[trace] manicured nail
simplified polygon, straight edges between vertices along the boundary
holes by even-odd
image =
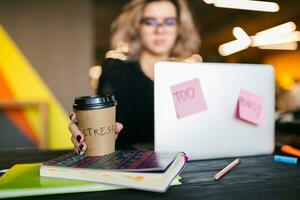
[[[79,135],[77,135],[76,138],[79,143],[81,139],[81,136]]]
[[[69,116],[69,119],[72,120],[73,114],[72,112]]]
[[[82,150],[84,145],[82,144],[79,145],[80,150]]]
[[[81,151],[79,150],[77,154],[80,155]]]

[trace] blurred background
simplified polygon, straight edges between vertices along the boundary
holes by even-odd
[[[1,28],[0,37],[0,76],[0,148],[42,146],[56,149],[70,147],[69,136],[66,129],[68,122],[67,113],[71,112],[74,97],[93,94],[96,86],[95,81],[99,76],[99,68],[90,68],[102,64],[105,54],[109,50],[110,26],[113,21],[121,11],[122,7],[127,1],[121,0],[1,0],[0,5],[0,24]],[[273,64],[276,75],[276,100],[277,122],[282,122],[281,126],[277,126],[277,131],[288,132],[291,137],[282,137],[282,142],[300,142],[297,135],[300,131],[298,124],[300,105],[300,51],[298,47],[300,16],[300,0],[279,0],[271,1],[278,3],[280,9],[276,12],[268,12],[217,7],[208,0],[188,0],[197,27],[202,40],[199,52],[205,62],[252,63],[258,63]],[[288,22],[293,25],[294,38],[278,44],[248,44],[239,50],[234,50],[230,53],[222,52],[222,45],[236,39],[238,35],[233,33],[234,28],[249,38],[265,30]],[[15,53],[17,60],[24,65],[24,71],[13,71],[13,62],[8,62],[5,53],[8,49]],[[31,98],[16,90],[29,90],[37,95]],[[10,80],[17,77],[22,81],[13,84],[22,85],[23,89],[15,88]],[[18,109],[29,109],[21,115]],[[60,123],[54,123],[54,118],[59,119]],[[43,104],[50,101],[51,107]],[[26,75],[31,82],[26,81]],[[35,85],[45,85],[39,88]],[[49,134],[54,135],[49,140]]]

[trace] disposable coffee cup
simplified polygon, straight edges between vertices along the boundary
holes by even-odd
[[[84,140],[87,145],[86,155],[91,156],[100,156],[112,153],[115,151],[115,124],[116,108],[117,102],[113,94],[108,96],[85,96],[76,98],[73,105],[73,109],[77,116],[78,125],[79,129],[84,135]]]

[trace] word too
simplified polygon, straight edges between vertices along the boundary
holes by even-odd
[[[180,90],[173,93],[173,95],[178,101],[179,102],[186,101],[188,99],[194,99],[195,95],[195,89],[192,87],[190,87],[185,90]]]

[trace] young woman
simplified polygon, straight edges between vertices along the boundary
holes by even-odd
[[[118,102],[117,111],[117,121],[122,123],[116,123],[116,135],[124,128],[117,141],[117,148],[134,148],[140,145],[153,144],[154,138],[154,87],[153,83],[154,73],[154,65],[157,61],[166,60],[170,60],[170,58],[182,59],[190,56],[198,51],[200,40],[197,33],[189,10],[184,0],[132,0],[124,7],[123,11],[117,19],[112,25],[113,31],[111,42],[112,48],[117,50],[107,52],[107,58],[103,64],[103,70],[99,81],[98,94],[114,94]],[[75,152],[83,154],[87,147],[84,142],[84,138],[76,124],[76,117],[73,112],[70,117],[72,121],[69,126],[72,136],[72,140]]]

